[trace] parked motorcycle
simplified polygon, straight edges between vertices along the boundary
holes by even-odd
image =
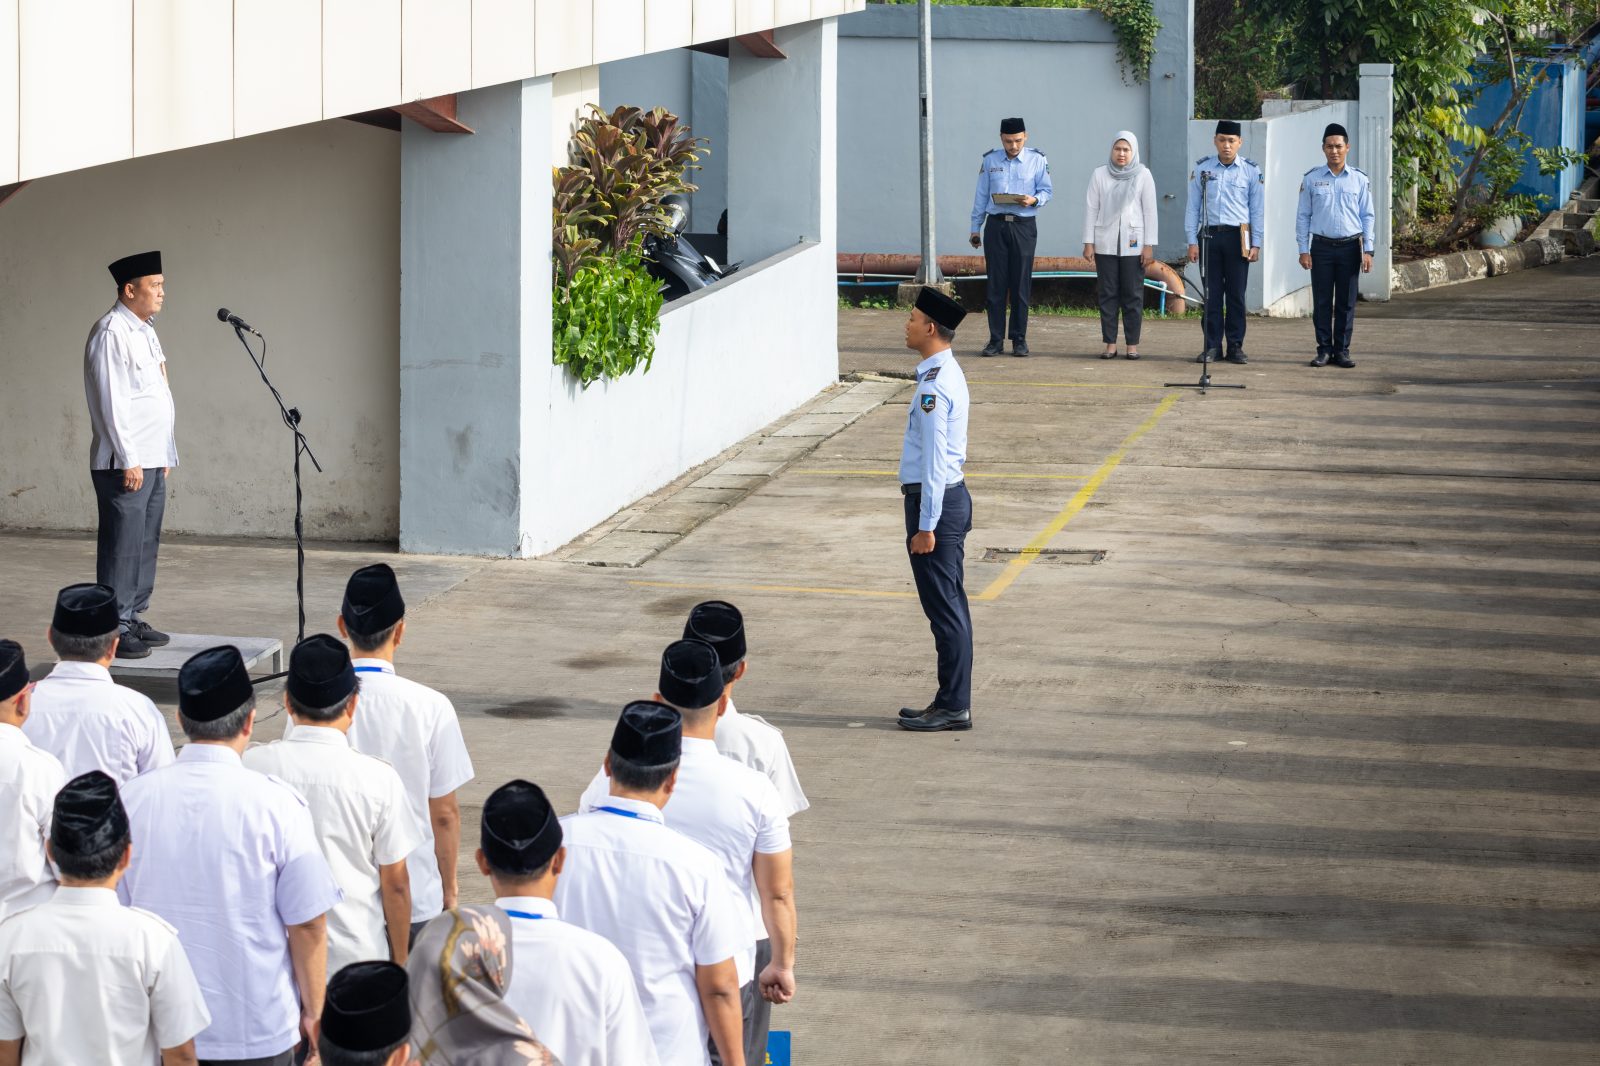
[[[734,272],[738,265],[723,266],[711,257],[697,250],[684,235],[688,224],[687,202],[682,196],[670,196],[663,201],[671,226],[671,236],[647,235],[644,242],[645,264],[651,275],[663,283],[663,295],[668,302],[703,288]]]

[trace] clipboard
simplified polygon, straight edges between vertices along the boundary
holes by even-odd
[[[1027,206],[1024,204],[1025,196],[1021,194],[1005,193],[993,193],[991,196],[992,202],[998,205],[1004,205]]]
[[[1250,238],[1251,234],[1251,229],[1249,223],[1242,223],[1239,228],[1241,243],[1241,257],[1247,259],[1249,258],[1251,246]]]

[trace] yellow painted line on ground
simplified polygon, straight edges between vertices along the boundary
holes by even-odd
[[[1063,383],[1023,381],[1019,382],[1004,381],[976,380],[968,384],[1001,387],[1075,388],[1106,389],[1161,390],[1165,386],[1155,385],[1104,383]]]
[[[1062,511],[1020,552],[976,599],[980,601],[992,601],[998,598],[1039,554],[1086,505],[1123,460],[1133,444],[1153,428],[1181,397],[1181,393],[1173,393],[1161,402],[1153,413],[1129,434],[1077,492]]]
[[[789,472],[802,475],[821,476],[847,476],[898,477],[898,470],[815,469],[800,469]],[[1083,480],[1086,475],[1043,474],[992,472],[988,473],[966,472],[963,478],[1012,479]]]
[[[755,592],[797,593],[885,598],[915,598],[915,592],[825,587],[755,584],[713,584],[634,580],[629,580],[632,586],[716,592],[728,590]]]

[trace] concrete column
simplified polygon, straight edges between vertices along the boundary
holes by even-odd
[[[1393,225],[1393,169],[1392,150],[1394,97],[1392,64],[1359,64],[1359,128],[1356,146],[1356,165],[1369,177],[1375,216],[1375,234],[1372,272],[1361,275],[1359,286],[1360,295],[1366,300],[1385,301],[1391,298],[1393,265],[1392,249]]]
[[[1149,78],[1149,136],[1143,154],[1155,180],[1158,197],[1158,223],[1162,239],[1158,246],[1158,256],[1164,260],[1179,258],[1186,252],[1183,226],[1189,170],[1194,156],[1187,154],[1188,124],[1194,113],[1194,63],[1193,0],[1154,0],[1154,13],[1160,23]]]
[[[400,463],[400,544],[402,551],[505,556],[525,554],[535,501],[527,492],[533,398],[542,394],[550,367],[550,176],[557,125],[552,116],[552,80],[547,77],[460,94],[458,115],[475,134],[439,134],[404,121],[401,142]]]
[[[728,131],[728,87],[729,59],[688,50],[690,95],[692,106],[690,121],[693,133],[708,140],[709,154],[702,159],[702,169],[691,177],[699,189],[691,198],[691,230],[701,233],[715,233],[721,214],[727,207],[729,142]]]
[[[728,166],[729,260],[751,264],[801,242],[835,243],[835,187],[837,56],[837,20],[830,18],[774,30],[774,41],[787,59],[757,59],[734,43],[728,65]]]

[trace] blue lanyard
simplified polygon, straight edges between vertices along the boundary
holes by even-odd
[[[383,667],[366,666],[352,668],[357,673],[386,673],[390,672]]]
[[[505,913],[514,918],[518,918],[530,920],[539,920],[544,919],[549,916],[508,909]]]
[[[642,816],[639,813],[610,806],[599,806],[594,809],[616,815],[634,819],[638,819]]]

